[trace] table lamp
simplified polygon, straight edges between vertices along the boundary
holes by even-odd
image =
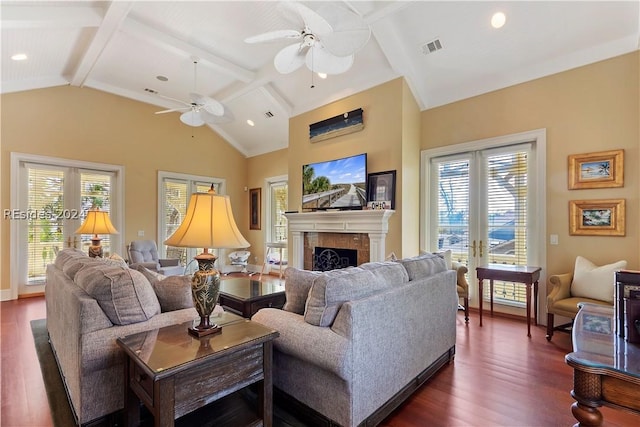
[[[190,334],[199,337],[219,332],[221,328],[217,325],[210,323],[210,316],[218,300],[220,285],[220,273],[213,267],[217,258],[214,254],[208,252],[209,248],[221,249],[226,248],[243,248],[251,246],[240,232],[235,222],[229,197],[216,194],[212,184],[208,193],[193,193],[190,199],[186,214],[181,224],[176,230],[164,243],[169,246],[180,247],[192,247],[203,248],[203,252],[195,257],[198,264],[198,270],[194,274],[192,280],[192,295],[195,307],[200,317],[200,325],[188,329]]]
[[[107,211],[101,211],[96,206],[88,211],[84,223],[74,232],[77,234],[92,234],[91,243],[89,247],[88,254],[91,257],[103,257],[103,249],[100,243],[101,239],[97,234],[119,234],[119,233],[111,222]]]

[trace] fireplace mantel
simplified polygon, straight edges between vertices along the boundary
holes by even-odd
[[[289,265],[301,269],[303,268],[303,234],[307,232],[326,233],[367,233],[370,241],[370,261],[385,261],[385,242],[388,229],[388,220],[395,211],[391,210],[353,210],[351,211],[320,211],[304,213],[285,213],[288,223],[288,229],[292,236],[289,249]]]

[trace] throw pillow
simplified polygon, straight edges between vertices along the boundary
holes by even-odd
[[[585,258],[577,255],[574,269],[573,280],[571,286],[571,295],[574,297],[583,297],[613,303],[614,297],[615,272],[622,269],[626,268],[627,264],[626,260],[617,261],[617,262],[601,266],[598,266]]]
[[[383,262],[370,262],[361,264],[360,267],[366,270],[372,271],[376,276],[380,278],[385,282],[395,286],[408,282],[409,280],[408,274],[405,268],[399,263],[391,261],[387,261]]]
[[[452,252],[451,250],[446,250],[444,251],[436,252],[432,252],[432,254],[439,256],[444,259],[446,264],[447,270],[453,269]],[[425,250],[420,250],[420,255],[430,254],[429,253],[431,252],[423,251]]]
[[[193,307],[193,300],[191,288],[191,275],[179,276],[165,276],[159,273],[150,270],[138,264],[135,269],[143,274],[150,283],[159,301],[162,312],[174,311],[181,309]]]
[[[447,270],[446,262],[442,257],[432,254],[425,254],[414,257],[401,259],[397,261],[404,266],[407,271],[410,281],[416,280],[418,278],[429,276],[442,272]]]
[[[285,270],[285,293],[286,301],[283,307],[283,310],[302,315],[304,314],[307,299],[314,280],[322,274],[322,272],[318,271],[301,270],[293,267],[290,267]]]
[[[113,324],[124,325],[141,322],[148,320],[160,312],[160,305],[151,285],[142,273],[135,270],[112,266],[104,266],[100,268],[83,268],[77,273],[75,282],[91,296],[96,299],[99,305]]]
[[[316,326],[327,327],[332,325],[343,303],[364,298],[385,290],[389,289],[390,285],[374,275],[371,271],[356,267],[327,271],[315,279],[311,288],[305,309],[304,318],[306,322]]]

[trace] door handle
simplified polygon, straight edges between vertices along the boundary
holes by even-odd
[[[473,256],[475,259],[476,255],[476,242],[477,241],[473,240],[472,244],[471,248],[472,246]]]
[[[479,242],[479,255],[482,259],[483,255],[483,243],[481,239]]]

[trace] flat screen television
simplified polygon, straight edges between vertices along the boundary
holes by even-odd
[[[367,154],[363,154],[332,160],[303,165],[302,176],[303,185],[302,198],[302,210],[325,210],[329,209],[350,210],[362,209],[366,203]]]

